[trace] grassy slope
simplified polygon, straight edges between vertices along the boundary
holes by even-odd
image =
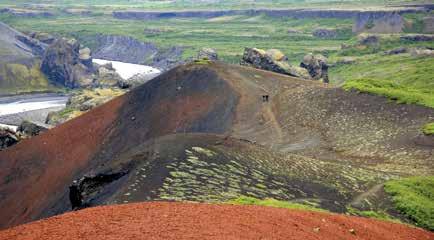
[[[414,221],[418,226],[426,228],[432,231],[434,230],[434,176],[429,176],[427,177],[414,177],[405,179],[389,181],[385,185],[386,192],[392,195],[393,201],[399,211],[400,211],[410,219]]]
[[[326,210],[314,207],[309,205],[297,203],[294,203],[286,201],[282,201],[270,198],[264,199],[263,200],[251,197],[243,196],[241,196],[237,198],[228,202],[228,203],[232,204],[249,205],[255,205],[273,207],[283,208],[290,209],[306,210],[313,211],[327,212]]]

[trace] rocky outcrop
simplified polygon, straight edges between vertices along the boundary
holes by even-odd
[[[215,49],[209,48],[203,48],[198,52],[197,59],[207,59],[213,61],[218,60],[218,55]]]
[[[53,43],[57,39],[52,35],[47,33],[39,32],[32,32],[27,35],[30,37],[36,39],[45,44],[49,45]]]
[[[41,72],[39,68],[40,62],[38,54],[41,52],[44,45],[36,40],[28,37],[5,24],[0,22],[0,95],[8,95],[18,93],[33,91],[45,91],[49,89],[49,83],[46,77]]]
[[[128,173],[128,169],[123,171],[117,172],[99,173],[95,175],[89,176],[85,176],[79,179],[73,181],[69,188],[69,198],[72,210],[77,210],[83,208],[92,206],[91,202],[97,199],[98,195],[103,194],[103,191],[110,187],[110,185]]]
[[[0,126],[0,151],[13,145],[14,145],[19,142],[20,139],[18,135],[11,130],[7,128],[1,128]]]
[[[97,66],[98,84],[101,87],[113,87],[118,86],[124,81],[120,75],[116,72],[111,63],[108,63],[108,64]]]
[[[292,76],[297,77],[308,79],[310,77],[306,69],[300,67],[292,66],[288,61],[287,57],[280,51],[275,49],[271,49],[267,51],[261,49],[253,48],[245,48],[244,54],[240,64],[250,66],[261,69],[275,72]]]
[[[177,46],[166,48],[160,48],[152,43],[145,43],[128,36],[106,35],[98,35],[96,38],[97,46],[93,52],[93,57],[95,58],[116,61],[152,66],[161,69],[166,70],[171,68],[182,62],[182,58],[183,48]]]
[[[42,60],[41,69],[47,76],[52,83],[70,88],[84,87],[89,86],[93,83],[93,76],[92,78],[93,68],[88,64],[89,59],[85,58],[84,54],[80,56],[80,44],[74,39],[68,39],[62,38],[57,40],[51,45],[47,49]]]
[[[378,45],[380,41],[380,38],[378,36],[374,35],[359,35],[358,40],[358,44],[360,45],[371,46]]]
[[[318,38],[325,39],[333,39],[337,37],[337,31],[334,29],[315,29],[312,33],[313,36]]]
[[[111,100],[112,99],[121,95],[127,91],[117,88],[107,88],[96,88],[91,90],[87,89],[80,90],[75,92],[69,98],[66,104],[66,108],[59,111],[51,112],[48,114],[44,124],[55,126],[61,124],[69,120],[79,116],[85,112],[86,112]]]
[[[358,33],[362,32],[379,33],[399,33],[403,31],[404,27],[404,20],[402,16],[397,12],[382,11],[378,12],[362,12],[357,14],[353,28],[353,32]]]
[[[47,47],[47,44],[45,44],[34,38],[24,35],[17,35],[16,37],[18,41],[22,42],[23,43],[29,47],[34,55],[37,56],[43,56],[44,53]]]
[[[18,126],[17,131],[19,134],[25,137],[31,137],[36,136],[43,132],[47,131],[48,129],[42,126],[40,126],[36,124],[25,120]]]
[[[415,49],[411,49],[410,52],[411,55],[417,57],[434,57],[434,50],[430,49],[422,48],[413,48]]]
[[[327,58],[319,54],[318,55],[308,54],[304,56],[303,60],[300,66],[308,70],[310,76],[315,80],[320,80],[320,78],[323,82],[328,83],[329,82],[328,75],[328,69]]]

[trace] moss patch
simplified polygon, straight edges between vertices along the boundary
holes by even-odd
[[[403,179],[390,181],[385,184],[385,191],[392,196],[393,202],[397,209],[411,220],[415,222],[416,225],[432,231],[434,230],[434,176],[426,176],[424,177],[414,177]]]
[[[327,212],[326,210],[318,208],[315,207],[310,205],[278,200],[272,198],[260,199],[245,196],[241,196],[233,200],[227,202],[231,204],[248,205],[254,205],[263,206],[274,207],[290,209],[306,210],[311,211]]]
[[[427,135],[434,135],[434,121],[433,123],[429,123],[425,125],[424,126],[422,129],[423,133]]]

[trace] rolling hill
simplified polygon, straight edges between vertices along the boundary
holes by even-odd
[[[202,61],[177,67],[141,86],[81,116],[36,137],[26,140],[0,153],[0,226],[4,228],[76,209],[100,205],[156,200],[196,201],[201,202],[224,202],[243,195],[260,198],[272,198],[317,206],[335,212],[345,212],[348,206],[364,207],[366,197],[370,197],[370,208],[390,209],[389,202],[383,195],[381,184],[390,179],[402,176],[433,174],[432,138],[427,138],[419,133],[422,125],[434,119],[434,110],[420,106],[395,104],[382,97],[334,88],[327,88],[318,82],[303,80],[251,68],[215,62]]]

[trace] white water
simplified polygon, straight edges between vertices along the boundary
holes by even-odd
[[[115,70],[122,78],[126,80],[132,77],[137,74],[153,74],[153,75],[161,73],[161,71],[155,68],[149,66],[136,64],[108,60],[100,59],[93,59],[93,62],[102,65],[109,63],[112,63],[112,65]]]
[[[54,100],[44,100],[38,101],[36,98],[35,101],[24,100],[7,103],[0,104],[0,116],[19,113],[24,112],[35,110],[44,109],[54,107],[58,107],[65,106],[66,104],[66,100],[62,100],[58,99]]]

